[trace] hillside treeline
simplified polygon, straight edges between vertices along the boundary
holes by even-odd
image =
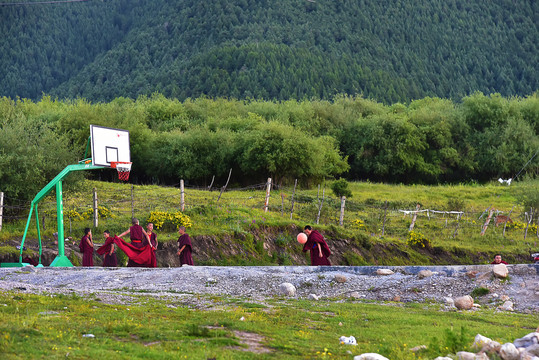
[[[15,198],[31,198],[64,167],[82,158],[88,141],[90,124],[130,130],[132,165],[131,182],[176,185],[181,178],[191,185],[207,186],[215,175],[214,187],[223,186],[232,168],[231,184],[244,185],[263,182],[270,176],[277,183],[288,183],[297,178],[305,186],[326,179],[345,177],[351,180],[366,180],[399,183],[426,183],[482,181],[515,176],[539,149],[539,98],[537,93],[525,98],[504,98],[497,94],[487,96],[477,93],[462,99],[460,103],[438,98],[426,98],[414,101],[408,105],[396,104],[389,106],[359,97],[339,96],[330,101],[247,101],[201,98],[182,102],[159,94],[132,99],[118,98],[108,103],[92,103],[82,99],[62,101],[44,97],[38,102],[0,98],[0,190]],[[520,176],[537,176],[539,172],[539,156],[535,156]],[[117,176],[112,169],[84,173],[90,177],[113,180]]]
[[[0,96],[40,99],[43,93],[70,99],[81,97],[94,101],[111,101],[118,97],[136,98],[156,92],[181,100],[203,96],[261,100],[318,99],[331,100],[338,94],[360,95],[386,104],[403,103],[429,96],[458,100],[478,90],[486,94],[500,93],[503,97],[528,95],[539,89],[537,17],[539,2],[526,0],[481,0],[382,1],[232,0],[194,1],[136,0],[92,1],[58,4],[21,5],[18,0],[3,1],[0,7]],[[5,6],[9,1],[18,5]]]

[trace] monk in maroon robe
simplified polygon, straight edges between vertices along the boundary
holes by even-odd
[[[85,234],[81,239],[79,246],[79,248],[83,256],[82,266],[90,267],[94,265],[93,262],[93,257],[94,245],[92,239],[92,234],[90,228],[85,228],[84,233]]]
[[[152,249],[152,266],[150,267],[157,267],[156,256],[157,244],[158,246],[156,235],[153,231],[153,227],[154,227],[153,223],[148,223],[147,225],[147,229],[146,231],[149,238],[149,242]]]
[[[125,242],[124,240],[117,236],[113,237],[114,244],[118,246],[138,267],[152,267],[152,251],[151,247],[147,244],[140,248],[134,246],[133,244]]]
[[[178,240],[178,253],[177,253],[180,258],[180,266],[189,265],[193,266],[194,264],[192,257],[192,248],[191,241],[189,235],[185,232],[186,228],[184,226],[180,226],[178,232],[180,236]]]
[[[22,259],[22,263],[27,263],[34,266],[38,266],[39,262],[32,257],[34,256],[26,256],[26,257]]]
[[[117,267],[118,265],[117,257],[115,252],[115,248],[114,239],[110,236],[110,232],[107,230],[104,231],[105,244],[98,248],[96,252],[101,255],[104,255],[103,267]]]
[[[139,225],[139,220],[133,217],[132,222],[132,226],[117,237],[121,238],[123,235],[130,234],[131,244],[134,248],[141,249],[145,248],[149,243],[149,239],[147,234],[143,227]],[[130,256],[127,266],[130,267],[147,267],[149,264],[142,264],[136,261]]]
[[[307,225],[304,229],[304,233],[308,236],[307,241],[304,245],[303,252],[310,251],[311,262],[311,266],[327,266],[332,265],[328,259],[331,254],[330,250],[322,235],[316,230],[312,230],[311,226]]]

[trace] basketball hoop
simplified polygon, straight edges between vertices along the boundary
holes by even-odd
[[[123,181],[127,181],[129,177],[132,164],[132,162],[112,162],[110,163],[112,168],[116,168],[118,172],[119,179]]]

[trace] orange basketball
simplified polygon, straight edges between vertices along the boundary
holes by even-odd
[[[305,244],[307,241],[307,235],[304,233],[299,233],[297,236],[297,241],[301,244]]]

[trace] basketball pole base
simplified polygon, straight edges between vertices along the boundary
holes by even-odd
[[[53,261],[50,265],[50,267],[74,267],[74,266],[71,262],[67,256],[62,256],[58,255]]]
[[[4,268],[11,267],[23,267],[31,265],[28,263],[22,263],[16,262],[18,263],[2,263],[1,262],[0,267]]]

